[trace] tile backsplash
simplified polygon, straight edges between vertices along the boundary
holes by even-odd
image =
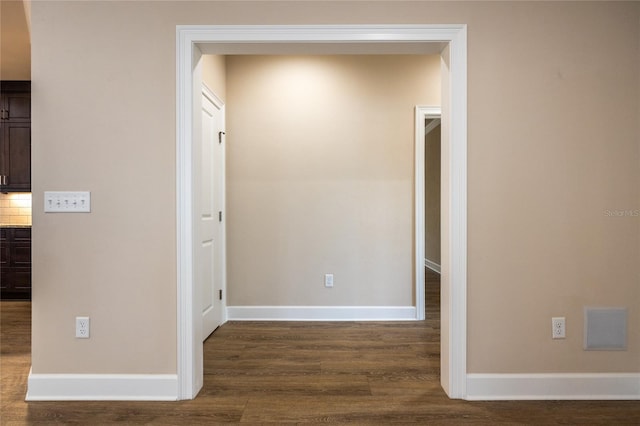
[[[32,197],[31,193],[0,193],[0,224],[5,225],[31,225],[32,221]]]

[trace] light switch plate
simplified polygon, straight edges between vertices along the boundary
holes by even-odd
[[[45,191],[44,196],[44,212],[77,213],[87,213],[91,211],[91,207],[90,192],[86,191],[75,192],[63,191]]]

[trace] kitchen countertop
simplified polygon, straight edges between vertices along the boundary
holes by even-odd
[[[0,228],[31,228],[32,226],[33,225],[17,224],[8,224],[0,223]]]

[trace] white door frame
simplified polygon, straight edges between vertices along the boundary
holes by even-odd
[[[415,273],[416,315],[418,320],[425,320],[425,314],[425,239],[425,138],[426,134],[425,121],[426,118],[440,118],[442,111],[441,106],[416,106],[415,110],[415,114],[414,171],[414,191],[415,209],[414,213],[415,245],[414,249],[415,257]]]
[[[194,399],[202,385],[202,343],[193,330],[200,313],[193,298],[193,239],[192,190],[193,186],[191,141],[194,134],[194,96],[200,96],[201,85],[193,71],[194,61],[197,57],[199,43],[241,44],[246,43],[281,44],[286,43],[383,43],[406,42],[416,43],[443,42],[448,43],[449,79],[448,93],[449,135],[451,189],[448,221],[451,241],[449,247],[451,261],[446,272],[450,279],[450,297],[442,312],[448,311],[448,333],[440,339],[448,345],[443,363],[449,371],[442,371],[443,385],[450,398],[466,398],[466,333],[467,189],[467,46],[466,25],[300,25],[250,26],[236,25],[180,26],[176,28],[176,115],[177,267],[177,399]]]

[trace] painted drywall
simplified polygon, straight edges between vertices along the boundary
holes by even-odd
[[[261,2],[36,2],[32,3],[34,284],[32,355],[33,373],[176,373],[175,24],[376,24],[468,23],[468,372],[476,373],[589,372],[640,372],[640,284],[640,219],[632,215],[607,215],[607,211],[634,211],[640,208],[640,25],[640,4],[636,2]],[[629,339],[627,352],[583,352],[582,347],[583,305],[629,307]],[[87,215],[46,215],[41,212],[43,190],[92,190],[92,213]],[[73,339],[75,315],[92,316],[92,339],[81,341]],[[550,317],[567,317],[567,340],[551,341]],[[397,224],[403,235],[412,233],[410,217],[400,217]],[[323,236],[326,245],[351,243],[341,236]],[[445,304],[451,291],[443,274],[442,298]],[[305,247],[307,234],[291,240],[293,246]],[[448,328],[447,312],[443,311],[442,331]],[[443,246],[442,265],[447,265],[447,248]],[[247,258],[247,268],[262,260]],[[355,168],[354,177],[367,172]],[[338,189],[346,178],[334,182]],[[337,148],[334,156],[346,155]]]
[[[440,220],[441,196],[440,186],[441,184],[440,150],[441,142],[441,125],[438,125],[425,136],[425,257],[426,259],[439,265],[441,258]]]
[[[117,4],[97,3],[32,2],[32,162],[33,223],[32,358],[33,373],[176,373],[176,280],[175,79],[175,25],[158,18],[159,9],[151,9],[152,4],[121,8]],[[91,196],[91,214],[43,214],[43,194],[44,190],[90,190]],[[89,316],[91,320],[91,339],[81,341],[74,338],[75,316]],[[48,24],[58,21],[54,28]]]
[[[440,104],[440,61],[438,56],[400,55],[389,56],[347,55],[325,56],[228,56],[227,61],[227,109],[228,305],[413,306],[412,241],[412,209],[414,125],[414,107],[420,104]],[[334,288],[324,288],[324,273],[334,273]]]
[[[511,9],[509,18],[500,23],[501,31],[479,31],[470,38],[469,113],[469,169],[468,368],[469,372],[573,372],[592,371],[619,372],[640,370],[640,331],[631,329],[640,323],[640,217],[608,217],[607,209],[639,209],[640,172],[639,139],[635,112],[639,106],[635,91],[640,74],[637,16],[640,4],[593,3],[586,5],[562,4],[548,8],[532,3]],[[627,306],[629,310],[629,346],[626,352],[583,352],[583,306]],[[551,340],[550,317],[567,316],[567,339]],[[490,7],[473,19],[489,19]],[[497,349],[505,354],[495,359]]]
[[[31,76],[30,67],[29,11],[30,7],[21,1],[2,1],[0,4],[0,80],[30,80]]]
[[[226,102],[226,55],[203,55],[201,60],[202,68],[202,81],[218,98],[224,102]]]

